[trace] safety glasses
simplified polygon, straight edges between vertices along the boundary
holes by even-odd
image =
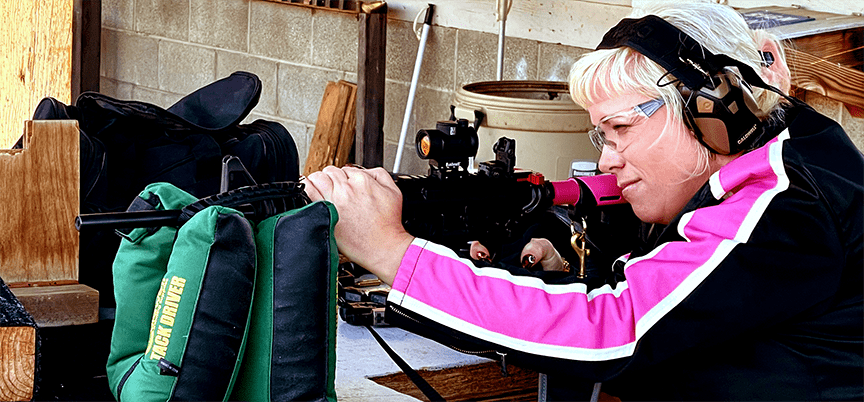
[[[652,116],[666,102],[661,98],[656,98],[635,106],[633,108],[609,115],[600,120],[596,126],[588,132],[590,140],[597,150],[602,152],[604,146],[609,146],[612,150],[619,151],[616,143],[607,139],[607,133],[617,133],[625,129],[642,123]],[[614,124],[607,124],[610,120],[621,118]]]

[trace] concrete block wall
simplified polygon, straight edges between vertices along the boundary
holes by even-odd
[[[847,107],[842,103],[812,91],[807,91],[802,94],[798,94],[798,97],[816,110],[840,124],[842,126],[858,149],[864,151],[864,115],[864,111],[860,110],[854,115],[850,112],[850,108]]]
[[[256,0],[103,0],[100,92],[114,97],[144,101],[167,107],[194,90],[238,70],[250,71],[260,77],[264,86],[261,100],[248,119],[264,118],[282,123],[295,138],[303,167],[326,83],[341,79],[356,83],[358,22],[356,15]],[[409,173],[426,173],[428,165],[413,153],[413,137],[419,129],[434,128],[436,121],[448,118],[454,91],[465,83],[495,79],[498,35],[434,26],[429,35],[400,170]],[[385,97],[385,167],[392,169],[419,43],[413,32],[411,23],[390,18],[388,22]],[[565,81],[569,66],[585,49],[509,37],[506,42],[504,79]]]
[[[280,122],[291,132],[298,146],[301,169],[304,165],[326,82],[342,79],[356,83],[358,23],[357,15],[257,0],[103,0],[100,91],[116,98],[141,100],[166,107],[198,88],[238,70],[251,71],[263,81],[263,92],[259,103],[247,120],[262,118]],[[430,32],[401,164],[401,172],[425,174],[428,165],[413,153],[413,137],[419,129],[435,128],[435,121],[447,119],[455,90],[465,83],[495,80],[498,35],[468,30],[434,26]],[[393,165],[419,43],[409,22],[389,18],[387,32],[384,133],[385,137],[384,166],[390,169]],[[510,37],[505,41],[504,80],[566,81],[570,65],[588,49]],[[864,119],[852,117],[838,102],[812,95],[818,108],[845,126],[860,148],[864,150]]]

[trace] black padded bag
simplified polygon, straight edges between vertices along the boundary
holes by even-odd
[[[289,132],[279,123],[260,119],[250,124],[241,124],[258,102],[261,91],[261,80],[249,72],[236,72],[188,95],[167,109],[145,102],[119,100],[103,94],[89,92],[81,94],[74,105],[65,105],[53,98],[45,98],[36,108],[34,119],[78,119],[81,136],[81,213],[122,212],[148,184],[155,182],[170,183],[198,198],[220,193],[222,158],[227,155],[238,157],[257,183],[296,181],[299,177],[299,161],[296,145]],[[100,307],[114,308],[111,267],[120,239],[109,230],[80,233],[80,260],[79,281],[100,291]]]

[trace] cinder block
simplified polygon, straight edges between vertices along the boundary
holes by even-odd
[[[356,14],[329,12],[321,12],[314,14],[312,42],[312,64],[318,66],[353,72],[357,71],[358,34],[359,24]]]
[[[456,51],[456,29],[434,26],[429,33],[424,51],[424,57],[418,84],[441,89],[451,89],[454,85],[454,75]],[[388,20],[387,44],[386,49],[387,54],[386,77],[397,81],[410,82],[411,80],[417,55],[417,51],[420,44],[412,32],[411,23],[392,20]]]
[[[183,95],[176,94],[140,86],[133,87],[130,99],[138,101],[150,103],[164,108],[168,108],[183,97]]]
[[[103,76],[100,76],[99,91],[101,93],[108,96],[114,97],[116,98],[115,94],[117,93],[117,83],[115,80],[109,79]]]
[[[416,130],[414,134],[421,129],[435,129],[437,121],[448,120],[450,116],[450,111],[449,107],[452,103],[453,97],[453,92],[449,91],[443,91],[421,87],[418,86],[413,111],[413,117]],[[413,147],[414,136],[405,139],[410,141]]]
[[[158,89],[165,91],[183,94],[188,94],[214,81],[216,51],[188,44],[169,41],[160,41],[159,48],[159,82]]]
[[[409,89],[409,83],[397,82],[387,80],[385,82],[384,121],[383,125],[384,141],[397,142],[400,136],[405,111],[407,107],[407,101]],[[413,139],[417,131],[413,118],[410,118],[405,137]]]
[[[456,83],[455,90],[468,83],[497,80],[498,35],[480,32],[464,30],[459,30],[456,64]],[[502,75],[503,80],[537,80],[538,42],[519,38],[513,38],[507,37],[505,41],[504,59]]]
[[[851,115],[846,107],[842,107],[842,118],[841,122],[842,126],[858,149],[864,152],[864,118],[856,118]]]
[[[430,29],[424,54],[423,64],[420,76],[419,83],[431,87],[442,89],[449,89],[453,88],[455,80],[456,36],[457,29],[436,26]],[[420,44],[415,39],[414,43],[415,47],[414,56],[412,60],[416,59],[416,48]]]
[[[391,19],[387,21],[386,44],[386,53],[387,57],[385,69],[386,77],[393,80],[403,82],[410,82],[412,77],[413,69],[417,54],[417,47],[419,43],[416,38],[412,30],[410,22]]]
[[[540,43],[539,48],[539,69],[537,77],[542,81],[568,81],[570,71],[574,62],[583,54],[592,50],[581,48],[549,43]]]
[[[103,28],[101,42],[101,76],[138,85],[142,85],[154,88],[158,86],[158,43],[156,39]]]
[[[100,93],[119,99],[124,100],[132,99],[132,90],[134,85],[124,82],[111,79],[104,77],[100,77]]]
[[[278,70],[278,116],[292,120],[309,124],[315,124],[327,81],[337,81],[342,78],[342,73],[337,71],[280,63]]]
[[[264,1],[256,1],[251,3],[250,34],[250,53],[278,59],[289,62],[301,64],[311,64],[312,17],[312,12],[309,8],[290,6]]]
[[[250,0],[191,0],[191,12],[189,36],[191,42],[199,43],[218,47],[246,52],[248,33]]]
[[[841,115],[843,107],[842,103],[812,91],[805,91],[805,102],[819,112],[837,122],[842,124]]]
[[[134,0],[102,0],[101,13],[102,26],[110,27],[128,30],[134,30]]]
[[[345,72],[343,80],[356,84],[358,81],[358,77],[356,72]]]
[[[258,104],[255,110],[261,113],[275,115],[277,111],[277,94],[278,90],[277,81],[277,73],[278,69],[277,62],[260,58],[245,54],[230,52],[217,51],[216,66],[216,78],[220,79],[228,76],[232,73],[238,71],[246,71],[257,75],[262,80],[262,93]]]
[[[136,9],[135,13],[136,29],[138,32],[186,41],[189,37],[189,0],[136,0]]]
[[[422,129],[435,129],[437,121],[448,120],[450,115],[449,107],[452,102],[453,95],[452,91],[442,91],[418,86],[404,141],[404,146],[399,173],[418,174],[428,174],[428,161],[423,160],[418,157],[415,148],[415,140],[417,132]],[[409,88],[408,84],[392,82],[386,82],[387,99],[385,103],[385,120],[384,124],[385,140],[384,166],[389,169],[393,166],[402,126]]]

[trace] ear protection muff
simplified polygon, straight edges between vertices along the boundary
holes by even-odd
[[[687,123],[698,139],[712,152],[722,154],[733,154],[747,148],[761,133],[761,123],[757,115],[760,111],[749,84],[742,80],[736,67],[725,67],[711,78],[711,84],[694,91],[682,84],[678,83],[678,89],[685,101],[684,116]]]
[[[766,84],[751,67],[726,55],[714,55],[695,40],[660,17],[649,15],[640,19],[625,19],[606,33],[597,49],[608,49],[626,46],[632,48],[665,68],[676,79],[662,83],[666,76],[658,78],[658,85],[676,85],[684,100],[684,120],[700,142],[715,154],[734,154],[744,150],[752,149],[765,130],[759,116],[761,112],[753,95],[751,85],[781,93],[778,89]]]

